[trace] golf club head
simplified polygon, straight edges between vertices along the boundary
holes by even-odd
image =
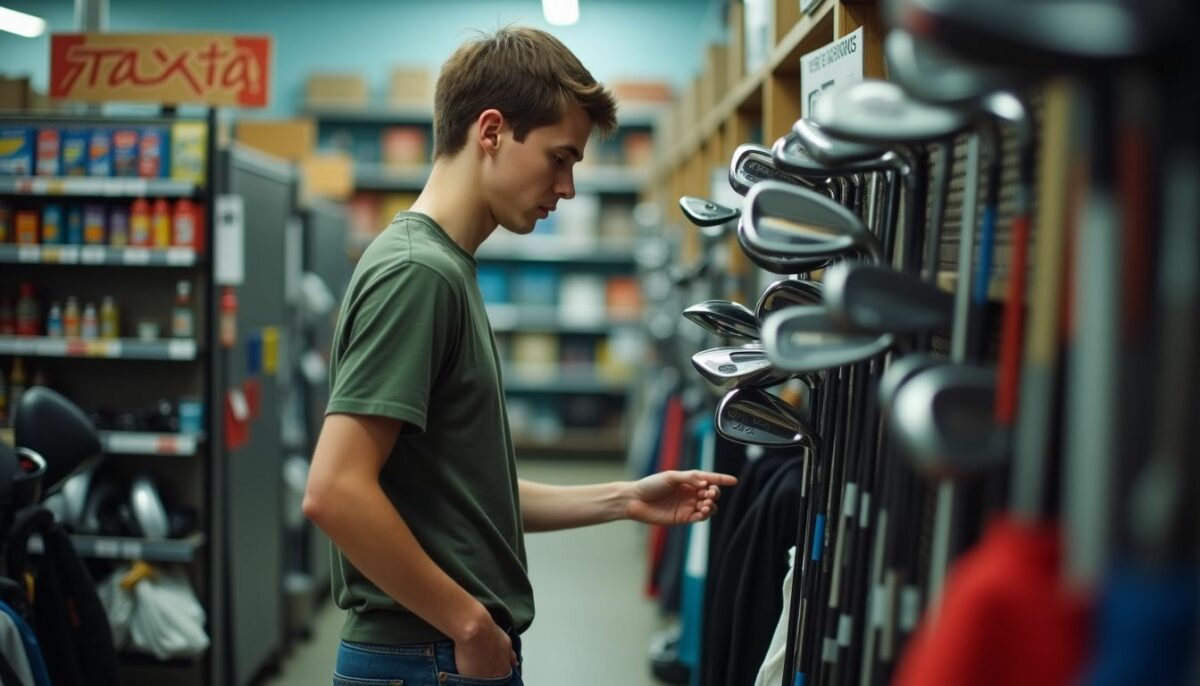
[[[839,367],[867,360],[884,352],[894,344],[894,336],[890,334],[868,335],[843,332],[830,317],[823,306],[795,306],[770,315],[763,322],[762,343],[769,359],[778,369],[790,372],[815,372]]]
[[[792,134],[796,136],[797,145],[802,145],[812,159],[831,168],[836,168],[841,170],[859,172],[893,170],[905,175],[908,171],[909,164],[889,146],[850,141],[833,136],[813,122],[811,118],[802,118],[793,123]]]
[[[800,306],[820,306],[823,302],[823,286],[821,282],[809,281],[802,281],[794,279],[784,279],[771,283],[761,294],[756,305],[755,314],[760,322],[773,313],[789,307]]]
[[[740,195],[746,195],[752,187],[765,180],[772,180],[783,183],[811,188],[817,185],[813,180],[781,170],[776,164],[769,149],[760,145],[752,144],[743,144],[738,147],[731,158],[729,170],[729,181],[732,188]]]
[[[921,472],[936,476],[960,476],[978,473],[994,466],[1004,459],[1003,443],[994,420],[995,370],[949,363],[927,367],[912,375],[895,393],[889,423],[895,442]]]
[[[788,257],[763,253],[747,242],[745,229],[740,223],[737,232],[738,243],[742,250],[749,260],[757,266],[774,274],[787,275],[807,274],[825,267],[835,259],[831,256],[812,258],[804,258]]]
[[[1022,80],[1012,68],[968,62],[949,53],[931,42],[919,40],[905,30],[893,29],[885,39],[884,50],[889,69],[889,78],[895,81],[912,97],[928,102],[953,105],[970,103],[995,92],[1019,86]]]
[[[760,336],[760,325],[755,313],[739,303],[726,300],[712,299],[695,304],[685,309],[682,315],[702,328],[718,336],[751,340],[758,340]]]
[[[896,394],[906,381],[922,370],[933,366],[945,364],[947,360],[943,357],[939,357],[926,353],[914,353],[891,359],[881,376],[877,392],[877,396],[881,410],[885,416],[891,413]]]
[[[679,201],[680,208],[687,219],[696,226],[704,228],[722,227],[720,233],[724,233],[724,226],[740,217],[741,213],[739,209],[727,207],[708,200],[691,196],[682,196]]]
[[[756,252],[787,257],[814,258],[859,255],[871,261],[880,261],[882,249],[877,239],[868,231],[861,218],[845,207],[829,198],[805,189],[771,181],[764,181],[753,188],[747,195],[744,216],[740,227],[744,232],[746,241]]]
[[[702,351],[693,355],[691,359],[694,366],[704,379],[719,390],[728,391],[737,388],[756,388],[773,386],[789,378],[790,374],[777,369],[768,358],[760,344],[753,343],[742,346],[719,347]]]
[[[813,431],[797,410],[777,396],[760,389],[740,388],[728,392],[719,402],[715,415],[716,430],[720,435],[736,443],[776,448],[799,447],[814,449],[815,441]]]
[[[918,38],[934,41],[947,49],[977,61],[1012,65],[1038,74],[1109,65],[1114,62],[1134,59],[1169,48],[1195,25],[1196,4],[1167,0],[1142,0],[1136,3],[1116,2],[1081,2],[1077,0],[1042,0],[1018,4],[969,0],[890,0],[884,4],[889,25],[905,29]]]
[[[817,99],[810,116],[813,121],[832,136],[863,142],[893,145],[921,144],[947,139],[968,128],[972,122],[972,111],[962,108],[955,108],[923,102],[910,97],[898,84],[884,80],[869,79],[834,89]]]
[[[886,266],[847,262],[831,265],[823,278],[826,308],[831,318],[842,327],[864,333],[915,334],[947,329],[952,321],[954,300],[951,294],[910,274]]]

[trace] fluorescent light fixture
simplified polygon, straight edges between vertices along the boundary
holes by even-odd
[[[578,0],[542,0],[544,16],[547,22],[553,25],[564,26],[575,24],[579,18],[579,13]]]
[[[33,38],[42,35],[46,29],[46,22],[39,17],[0,7],[0,31],[5,31],[24,37]]]

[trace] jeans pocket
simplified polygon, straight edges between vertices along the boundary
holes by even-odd
[[[364,679],[341,676],[335,673],[332,678],[332,686],[404,686],[405,681],[401,679]]]
[[[515,670],[510,670],[508,675],[501,677],[486,678],[478,677],[470,677],[448,672],[441,672],[439,675],[439,681],[443,683],[452,684],[460,684],[468,686],[501,686],[514,683],[516,675]]]

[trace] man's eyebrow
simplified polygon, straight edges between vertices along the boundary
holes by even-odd
[[[559,149],[564,150],[572,154],[576,158],[577,162],[581,162],[583,159],[583,155],[575,146],[571,145],[566,145],[562,146],[559,146]]]

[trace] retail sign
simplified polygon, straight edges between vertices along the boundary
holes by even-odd
[[[808,116],[816,99],[821,93],[829,89],[864,80],[864,28],[860,28],[824,47],[800,57],[802,98],[802,116]]]
[[[50,97],[54,98],[98,102],[152,102],[172,105],[199,104],[218,106],[266,107],[270,85],[272,41],[271,37],[213,34],[143,34],[77,33],[53,35],[51,41]]]

